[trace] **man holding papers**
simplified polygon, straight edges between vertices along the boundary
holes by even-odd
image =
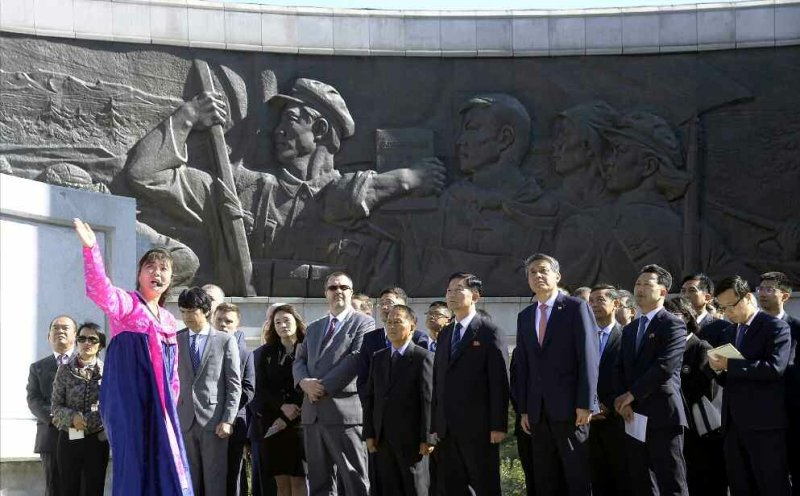
[[[664,310],[663,305],[673,280],[668,271],[657,265],[646,265],[640,272],[635,284],[634,294],[642,315],[623,328],[621,348],[616,370],[616,388],[620,393],[614,403],[615,410],[627,421],[630,433],[635,413],[647,418],[644,443],[629,436],[625,439],[633,494],[638,496],[655,494],[688,496],[685,463],[683,455],[683,429],[687,424],[680,394],[680,367],[686,343],[687,330],[683,320]],[[645,419],[638,418],[640,426]]]
[[[747,282],[737,275],[724,280],[717,286],[716,295],[720,308],[734,325],[729,327],[722,342],[734,345],[743,358],[730,358],[710,352],[709,365],[719,373],[717,379],[724,387],[722,410],[722,426],[724,434],[724,450],[729,481],[732,496],[749,495],[788,496],[790,492],[786,439],[788,422],[784,402],[784,388],[782,377],[789,361],[790,333],[788,325],[783,321],[758,310],[754,296],[749,290]]]

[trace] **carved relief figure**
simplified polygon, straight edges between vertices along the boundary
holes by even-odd
[[[232,216],[244,214],[255,279],[260,294],[293,295],[319,292],[326,273],[348,267],[360,288],[368,289],[379,283],[376,274],[383,266],[397,267],[397,262],[385,259],[391,256],[389,240],[365,221],[372,211],[388,200],[412,193],[423,194],[439,193],[444,181],[444,171],[440,164],[417,164],[379,174],[372,170],[341,174],[334,166],[334,157],[343,140],[354,135],[355,124],[343,98],[334,87],[318,81],[302,78],[295,81],[290,93],[276,95],[269,100],[281,113],[273,132],[274,158],[280,171],[277,175],[248,169],[240,161],[234,164],[236,196],[210,174],[192,167],[186,152],[186,141],[190,133],[225,121],[227,114],[224,102],[215,94],[203,93],[183,104],[167,119],[143,138],[132,150],[126,172],[131,189],[185,222],[199,227],[221,210]],[[212,228],[208,231],[212,243],[219,243],[223,234]],[[217,270],[224,269],[225,260],[215,260]]]

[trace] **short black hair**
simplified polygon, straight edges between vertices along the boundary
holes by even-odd
[[[750,293],[749,284],[740,275],[735,275],[724,279],[717,284],[714,297],[717,297],[724,292],[728,290],[733,290],[734,294],[739,298],[743,298]]]
[[[478,293],[480,296],[482,288],[482,281],[478,277],[473,274],[464,272],[454,272],[448,279],[448,284],[456,279],[463,279],[466,286],[471,290]]]
[[[452,313],[448,307],[447,308],[447,303],[444,301],[439,300],[432,302],[429,306],[429,310],[434,309],[443,309],[447,311],[447,312],[451,314]]]
[[[197,287],[192,287],[181,292],[178,299],[178,304],[179,308],[190,310],[201,309],[207,316],[210,312],[212,304],[211,299],[204,289]]]
[[[98,337],[100,349],[104,349],[106,345],[106,336],[101,327],[97,324],[93,322],[88,321],[83,323],[78,326],[77,333],[76,335],[79,336],[81,331],[85,328],[92,330]]]
[[[618,289],[617,292],[618,293],[620,302],[623,308],[633,308],[635,307],[633,294],[629,291],[624,289]]]
[[[384,289],[379,293],[379,300],[383,296],[387,294],[392,294],[398,297],[404,302],[408,302],[408,296],[406,292],[401,288],[397,286],[392,286]]]
[[[412,308],[406,305],[399,304],[392,307],[391,312],[398,310],[405,312],[408,317],[416,324],[417,322],[417,318],[416,314]]]
[[[604,283],[598,283],[591,288],[591,292],[604,290],[608,290],[608,295],[612,300],[616,301],[620,300],[621,296],[620,291],[614,286],[610,284]]]
[[[55,321],[61,318],[65,318],[70,320],[73,324],[73,328],[75,328],[77,334],[77,329],[78,325],[76,321],[71,316],[64,314],[55,317],[51,320],[48,326],[47,332],[49,333]]]
[[[696,321],[696,313],[692,307],[688,299],[684,297],[674,297],[665,301],[664,305],[664,309],[669,312],[675,314],[679,314],[686,325],[688,332],[695,334],[699,331],[699,326]]]
[[[770,281],[775,283],[775,286],[782,291],[789,293],[793,291],[789,279],[785,273],[776,271],[772,271],[761,274],[760,278],[760,282]]]
[[[558,261],[553,257],[549,255],[542,253],[534,253],[525,259],[524,264],[526,270],[533,263],[539,261],[544,261],[548,262],[554,272],[560,273],[560,265]]]
[[[690,274],[686,276],[682,279],[681,284],[683,284],[691,280],[698,280],[698,288],[709,294],[714,294],[714,284],[710,277],[704,273],[700,272],[696,272]]]
[[[336,277],[342,276],[347,278],[350,280],[351,284],[354,284],[351,276],[345,272],[341,271],[337,271],[328,275],[325,280],[325,284],[326,288],[324,289],[327,289],[328,283],[330,280]],[[355,292],[354,288],[350,288],[354,291]]]
[[[657,278],[657,283],[665,287],[668,292],[671,288],[672,284],[672,276],[667,270],[660,266],[656,264],[647,264],[640,270],[639,275],[643,274],[648,273],[656,274]]]

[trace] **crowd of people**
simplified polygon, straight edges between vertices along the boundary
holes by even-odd
[[[41,455],[48,495],[102,495],[111,451],[114,495],[281,495],[501,495],[500,446],[508,431],[509,403],[517,417],[514,431],[528,495],[796,495],[800,493],[800,373],[794,361],[800,321],[783,310],[792,288],[781,272],[764,273],[754,291],[737,275],[714,283],[702,272],[686,275],[674,296],[672,275],[659,265],[643,266],[630,292],[606,283],[568,293],[562,286],[560,263],[550,255],[534,254],[524,262],[533,298],[517,317],[516,343],[509,359],[505,334],[479,304],[483,294],[481,279],[470,273],[456,271],[442,288],[446,299],[431,303],[423,318],[418,318],[402,288],[390,287],[373,297],[356,293],[351,277],[340,271],[328,276],[325,287],[328,314],[308,324],[293,304],[270,305],[261,331],[261,346],[252,352],[246,347],[241,312],[215,284],[184,289],[177,298],[184,330],[163,305],[171,280],[172,263],[167,251],[152,249],[139,261],[136,291],[117,289],[107,277],[92,228],[76,219],[76,231],[83,245],[87,294],[108,316],[109,334],[91,321],[80,325],[67,314],[53,318],[47,333],[53,352],[30,366],[27,401],[38,422],[35,451]]]

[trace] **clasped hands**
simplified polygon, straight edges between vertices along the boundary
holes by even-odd
[[[717,354],[713,354],[709,356],[708,363],[712,370],[716,372],[722,372],[728,370],[728,358]]]
[[[419,444],[419,449],[418,451],[419,455],[424,456],[428,455],[433,452],[435,446],[427,442],[423,442]],[[375,438],[367,438],[366,443],[367,449],[369,453],[374,453],[378,451],[378,447],[377,442]]]
[[[590,423],[592,416],[592,412],[588,409],[576,408],[576,418],[575,425],[578,426],[587,425]],[[530,435],[532,434],[532,430],[529,419],[528,414],[522,414],[520,421],[520,424],[524,432]]]
[[[632,407],[632,403],[635,399],[631,392],[627,392],[615,398],[614,404],[614,408],[617,413],[627,422],[632,420],[634,413]]]
[[[320,380],[315,378],[307,378],[300,381],[299,386],[308,397],[311,402],[314,403],[322,399],[327,394],[325,390],[324,386]]]

